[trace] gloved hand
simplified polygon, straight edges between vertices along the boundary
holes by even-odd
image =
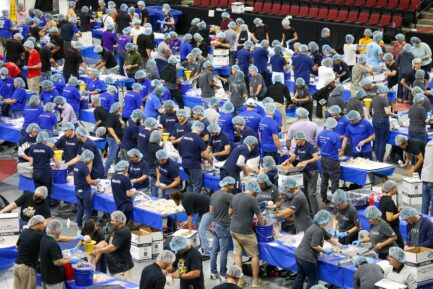
[[[271,219],[276,219],[275,216],[275,214],[270,214],[269,217]]]
[[[359,245],[360,247],[362,242],[359,240],[355,240],[357,241],[353,241],[352,244],[352,245],[357,246],[359,247]]]
[[[336,237],[337,234],[335,230],[329,230],[328,233],[331,237]]]
[[[73,258],[70,258],[70,263],[73,264],[77,264],[78,263],[80,259],[75,257],[71,257]]]
[[[268,211],[267,210],[263,210],[262,212],[262,216],[268,216]]]
[[[101,181],[101,179],[99,178],[97,179],[96,180],[96,184],[99,185]]]
[[[348,236],[348,233],[346,232],[339,232],[337,235],[338,238],[343,238]]]
[[[75,248],[70,249],[70,253],[73,254],[79,249],[78,246],[73,247]]]
[[[347,249],[348,247],[348,245],[341,245],[340,248],[343,249]]]
[[[332,254],[333,252],[333,250],[329,249],[327,249],[323,251],[323,254],[328,255]]]
[[[83,235],[79,234],[80,235],[76,235],[74,241],[79,241],[83,240]]]
[[[292,43],[292,39],[291,39],[287,41],[286,42],[287,47],[288,46]]]
[[[266,201],[261,201],[259,204],[259,205],[261,208],[266,207],[268,202]]]
[[[22,69],[24,70],[28,70],[28,66],[23,66]]]
[[[278,222],[282,223],[286,221],[285,220],[284,218],[280,218],[279,217]]]
[[[159,23],[162,25],[166,24],[166,21],[162,20],[158,20],[158,24]]]

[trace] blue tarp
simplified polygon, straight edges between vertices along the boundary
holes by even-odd
[[[0,123],[0,139],[14,143],[18,143],[21,138],[21,134],[20,130],[8,124],[4,123]]]
[[[15,262],[16,256],[17,256],[17,252],[15,247],[9,247],[7,248],[1,248],[0,251],[0,274],[4,273],[6,271],[11,267],[12,267]]]

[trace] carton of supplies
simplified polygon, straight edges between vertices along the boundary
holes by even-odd
[[[375,288],[380,289],[402,289],[407,288],[407,286],[400,283],[398,283],[388,279],[383,279],[375,283]]]
[[[195,230],[193,230],[192,229],[191,234],[185,235],[188,231],[188,229],[180,229],[173,234],[173,236],[178,236],[182,235],[186,237],[190,242],[191,245],[195,248],[199,248],[201,244],[200,245],[200,240],[198,234],[199,233]]]
[[[151,245],[152,243],[152,234],[149,232],[142,230],[135,230],[137,231],[132,231],[131,238],[131,244],[136,245],[134,246]]]
[[[415,247],[417,248],[410,249],[406,251],[406,264],[413,273],[418,283],[433,279],[433,249],[422,247]]]
[[[245,4],[242,2],[233,2],[231,6],[231,9],[232,13],[239,14],[241,14],[245,12]]]
[[[33,177],[33,167],[29,165],[29,162],[23,162],[17,164],[17,170],[18,174],[24,177],[32,179]]]
[[[152,251],[152,258],[155,259],[163,250],[164,245],[163,242],[163,235],[162,231],[159,231],[149,227],[143,227],[137,232],[142,232],[146,233],[146,237],[150,235],[151,239]],[[147,238],[146,242],[150,241]]]
[[[402,187],[401,192],[402,190],[402,202],[408,205],[418,205],[422,204],[422,183],[421,179],[414,177],[407,177],[403,178]]]
[[[144,230],[135,230],[137,231],[132,231],[131,238],[131,245],[130,252],[132,257],[134,261],[141,262],[145,260],[148,260],[152,258],[152,235],[151,233]]]
[[[6,213],[4,214],[0,214],[0,236],[6,236],[15,235],[19,234],[20,230],[19,219],[19,214],[17,213]]]
[[[213,65],[216,66],[229,66],[229,49],[214,49],[213,52]]]
[[[278,179],[278,185],[281,186],[285,178],[291,177],[295,178],[298,186],[303,186],[303,172],[304,167],[298,167],[300,166],[295,167],[291,164],[289,164],[285,166],[279,165],[277,166],[279,178]]]
[[[17,240],[18,242],[19,234],[20,233],[15,233],[17,234],[9,235],[1,235],[0,238],[0,248],[5,248],[12,247],[16,246]]]

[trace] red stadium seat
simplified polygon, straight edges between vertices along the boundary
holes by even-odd
[[[391,23],[391,14],[389,14],[383,13],[379,23],[380,28],[381,27],[388,27]]]
[[[247,6],[252,7],[254,7],[254,1],[248,1],[246,2]]]
[[[321,8],[319,11],[318,15],[316,19],[322,20],[327,18],[329,10],[326,8]]]
[[[401,10],[405,11],[403,10],[408,10],[410,6],[410,0],[400,0],[399,7],[398,5],[397,9]]]
[[[410,7],[409,9],[412,11],[416,11],[420,10],[421,7],[420,3],[421,5],[421,0],[411,0]]]
[[[301,6],[299,10],[299,12],[298,17],[302,17],[303,18],[307,17],[309,13],[309,9],[308,6]]]
[[[271,11],[271,14],[276,15],[278,15],[279,14],[281,9],[281,5],[279,4],[273,4]]]
[[[209,7],[210,3],[210,1],[208,0],[201,0],[201,6],[204,7]]]
[[[279,14],[280,15],[281,15],[285,16],[290,14],[290,6],[287,4],[283,4],[281,7]]]
[[[376,7],[380,8],[384,8],[387,7],[387,0],[378,0],[376,4]]]
[[[338,5],[340,5],[344,4],[345,0],[335,0],[334,3]]]
[[[389,1],[386,8],[389,9],[393,9],[398,8],[399,2],[399,0],[389,0]]]
[[[255,1],[254,8],[254,12],[258,13],[262,11],[263,6],[263,2],[259,1],[257,1],[256,3]]]
[[[359,14],[358,21],[357,20],[356,24],[360,24],[362,25],[367,23],[369,19],[369,12],[363,11]]]
[[[392,21],[392,27],[396,28],[400,28],[402,25],[403,21],[403,17],[400,15],[394,15]]]
[[[356,0],[355,3],[355,5],[359,7],[363,7],[365,4],[365,0]]]
[[[354,5],[355,4],[355,0],[346,0],[344,3],[344,5],[349,6],[347,7]]]
[[[374,26],[378,25],[380,20],[380,13],[376,12],[371,14],[368,22],[369,25]]]
[[[374,7],[376,5],[377,1],[375,0],[367,0],[365,4],[365,6],[372,7]]]
[[[293,5],[292,7],[291,5],[290,11],[290,15],[294,17],[298,16],[300,9],[301,8],[297,5]]]
[[[337,19],[338,14],[338,10],[336,9],[330,9],[328,14],[326,18],[325,19],[325,20],[330,21],[336,21]],[[346,10],[346,14],[347,16],[347,12]]]
[[[211,0],[210,3],[209,7],[212,8],[219,7],[219,0]]]
[[[199,6],[201,1],[199,0],[194,0],[194,6]]]
[[[307,17],[310,18],[316,18],[318,16],[319,10],[317,7],[312,7],[311,9],[310,7]]]
[[[263,4],[262,11],[258,11],[258,13],[265,14],[269,14],[271,11],[272,6],[272,2],[266,2]]]
[[[358,18],[358,16],[359,12],[357,8],[355,9],[351,9],[348,14],[346,19],[342,21],[340,21],[340,16],[339,18],[339,22],[343,22],[345,21],[350,23],[354,23],[357,22]]]
[[[221,7],[225,7],[223,8],[227,7],[228,3],[228,0],[220,0],[219,6]]]
[[[349,13],[347,9],[341,9],[338,14],[336,19],[334,19],[338,22],[345,22],[348,16],[348,12]],[[355,19],[357,19],[357,15],[356,14]],[[329,19],[329,14],[328,17]]]

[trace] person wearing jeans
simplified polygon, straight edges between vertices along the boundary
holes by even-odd
[[[223,282],[226,277],[227,269],[227,259],[231,236],[230,233],[230,218],[228,214],[228,210],[233,196],[230,192],[235,188],[236,181],[233,177],[226,177],[219,182],[221,189],[212,194],[210,201],[210,214],[212,215],[214,223],[212,228],[213,240],[210,258],[211,274],[211,279],[217,279],[219,276]],[[218,272],[217,261],[218,253],[220,253],[220,258],[219,275]]]
[[[120,148],[121,140],[123,135],[123,131],[122,124],[120,120],[121,112],[122,112],[122,108],[119,102],[116,102],[111,105],[110,111],[110,115],[106,122],[108,133],[106,138],[108,146],[108,153],[107,158],[105,164],[105,168],[104,175],[107,176],[111,165],[117,158],[118,153]]]
[[[422,207],[421,212],[424,214],[428,214],[430,208],[430,215],[433,215],[433,141],[429,141],[425,146],[424,161],[421,173],[421,179],[423,183],[422,192]]]
[[[93,208],[91,185],[97,185],[99,182],[99,180],[92,180],[90,174],[91,169],[93,165],[94,154],[90,150],[86,149],[80,154],[80,161],[76,163],[73,170],[74,176],[74,182],[77,199],[78,208],[77,213],[77,224],[78,228],[82,228],[83,222],[83,215],[85,221],[90,220]]]

